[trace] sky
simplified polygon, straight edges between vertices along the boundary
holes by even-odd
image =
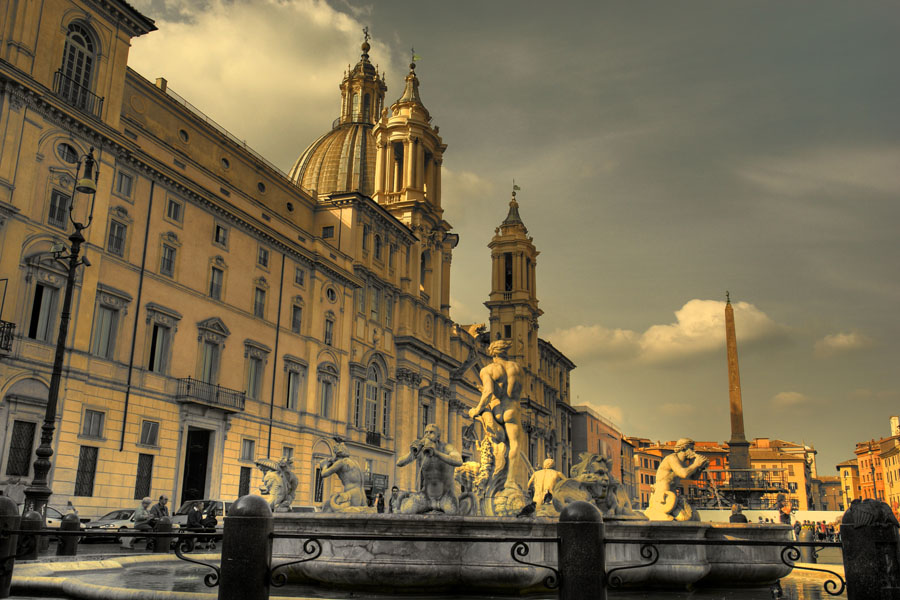
[[[339,115],[342,71],[359,60],[363,26],[372,34],[370,57],[387,75],[387,102],[399,98],[413,47],[422,98],[445,142],[442,188],[444,216],[461,238],[452,263],[451,316],[460,323],[486,322],[490,277],[489,239],[506,215],[514,179],[522,218],[540,253],[536,266],[541,335],[573,360],[572,403],[590,405],[630,435],[665,441],[684,437],[725,442],[730,436],[724,321],[725,291],[730,290],[735,315],[747,437],[783,438],[815,446],[820,475],[836,475],[834,465],[853,456],[854,443],[890,435],[889,416],[900,414],[900,319],[900,118],[900,77],[900,9],[895,2],[720,2],[543,2],[493,1],[131,0],[160,30],[134,40],[128,64],[147,79],[165,77],[170,87],[284,171]]]

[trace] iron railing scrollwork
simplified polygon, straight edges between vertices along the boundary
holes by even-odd
[[[529,566],[548,569],[553,572],[543,579],[544,586],[550,589],[555,589],[559,587],[561,578],[559,570],[551,566],[537,563],[528,562],[520,559],[519,557],[523,557],[529,555],[529,548],[526,542],[521,540],[514,543],[510,551],[511,559],[518,563]]]
[[[13,336],[16,325],[14,323],[0,320],[0,352],[10,353],[12,349]]]
[[[297,560],[281,563],[271,568],[268,575],[271,585],[277,587],[281,587],[287,583],[287,575],[284,573],[276,573],[277,570],[317,559],[322,553],[322,544],[317,538],[308,538],[302,545],[303,552],[311,556]]]
[[[824,569],[805,566],[798,566],[794,563],[800,559],[801,554],[797,545],[790,545],[782,548],[780,555],[781,561],[794,569],[822,572],[837,578],[837,581],[830,579],[826,580],[823,585],[825,592],[832,596],[837,596],[842,594],[845,588],[846,583],[842,576],[834,571]],[[813,545],[813,555],[817,557],[818,553]]]
[[[614,589],[622,587],[624,582],[620,575],[613,575],[613,573],[626,570],[646,567],[650,567],[658,562],[660,555],[658,548],[653,543],[642,543],[640,550],[641,557],[650,561],[650,562],[613,568],[606,573],[606,579],[609,587]]]

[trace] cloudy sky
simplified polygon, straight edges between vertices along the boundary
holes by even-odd
[[[520,212],[538,248],[538,291],[542,309],[541,334],[574,360],[573,402],[591,404],[631,434],[656,439],[726,440],[730,435],[723,313],[725,289],[735,304],[747,437],[777,437],[816,446],[821,474],[835,474],[834,464],[853,456],[854,442],[889,434],[888,416],[900,413],[900,319],[900,202],[900,77],[900,10],[894,2],[568,2],[444,2],[264,0],[130,0],[160,27],[134,42],[129,64],[146,78],[166,77],[171,87],[285,171],[338,114],[342,71],[357,60],[364,25],[373,35],[371,59],[387,72],[388,101],[399,97],[411,47],[416,49],[421,95],[447,143],[443,174],[444,215],[462,237],[453,261],[453,317],[463,323],[485,321],[490,272],[488,241],[506,213],[513,178],[520,187]]]

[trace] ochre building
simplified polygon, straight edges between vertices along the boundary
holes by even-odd
[[[342,439],[365,471],[367,491],[414,488],[415,471],[393,466],[428,422],[438,423],[445,438],[472,459],[477,434],[467,413],[479,400],[478,371],[491,360],[483,352],[488,340],[506,338],[526,373],[522,410],[532,464],[552,456],[566,473],[570,464],[570,359],[538,336],[537,253],[513,198],[484,257],[493,263],[485,326],[456,324],[450,316],[450,265],[458,237],[445,217],[441,201],[441,168],[446,145],[421,98],[414,64],[396,101],[389,103],[384,78],[369,61],[367,42],[356,65],[344,74],[335,108],[338,120],[300,155],[289,174],[282,172],[169,89],[164,78],[151,83],[126,66],[131,38],[155,31],[155,23],[122,0],[19,2],[1,0],[0,5],[0,280],[4,291],[0,337],[0,481],[30,481],[47,398],[67,268],[54,251],[68,247],[72,218],[83,223],[93,210],[82,253],[91,264],[77,268],[53,444],[52,506],[72,500],[84,517],[135,504],[135,498],[168,494],[176,505],[190,498],[233,499],[258,488],[257,458],[291,458],[300,483],[294,505],[318,505],[338,484],[320,476],[319,465]],[[77,164],[92,146],[100,168],[97,195],[72,194]]]

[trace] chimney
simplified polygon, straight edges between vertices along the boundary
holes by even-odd
[[[890,418],[891,436],[900,436],[900,416],[891,416]]]

